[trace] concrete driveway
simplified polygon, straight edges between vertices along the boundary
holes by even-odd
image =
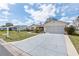
[[[67,55],[67,51],[66,47],[64,34],[54,34],[46,33],[42,33],[44,34],[40,34],[35,36],[21,41],[13,42],[12,44],[18,48],[22,50],[30,55],[35,56],[66,56]]]

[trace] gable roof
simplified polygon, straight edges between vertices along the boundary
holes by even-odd
[[[48,17],[45,23],[45,24],[50,22],[54,22],[58,20],[57,19],[50,17],[49,19]]]

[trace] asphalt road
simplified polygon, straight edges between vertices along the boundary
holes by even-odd
[[[12,54],[4,47],[0,44],[0,56],[12,56]]]

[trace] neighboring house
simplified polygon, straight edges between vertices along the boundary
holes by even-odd
[[[14,26],[14,27],[9,28],[9,30],[17,30],[17,27]]]
[[[27,28],[27,26],[25,25],[15,25],[17,26],[13,26],[9,27],[9,30],[26,30]],[[0,27],[0,30],[7,30],[7,27]]]
[[[10,27],[9,30],[17,30],[17,28],[15,27]],[[7,30],[7,27],[0,27],[0,30]]]
[[[33,31],[34,30],[34,26],[30,25],[32,26],[28,26],[27,29],[27,31]]]
[[[0,27],[0,30],[7,30],[7,28],[5,27]]]
[[[64,22],[51,19],[48,19],[45,24],[44,27],[44,32],[49,33],[57,33],[55,34],[59,33],[57,34],[63,34],[64,32],[64,28],[66,25],[66,23]]]
[[[76,30],[79,30],[79,15],[73,22],[74,26],[75,26]]]
[[[17,30],[27,30],[27,25],[16,25],[15,28],[16,26]]]
[[[30,27],[32,31],[36,29],[37,25],[34,24],[30,26]]]
[[[29,25],[28,30],[33,31],[37,29],[35,28],[43,29],[45,28],[41,25],[38,25],[34,24],[30,26]]]

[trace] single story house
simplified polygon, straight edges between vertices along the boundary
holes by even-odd
[[[34,24],[28,27],[29,32],[30,31],[36,31],[34,30],[38,29],[42,31],[44,30],[44,28],[42,25],[38,25]]]
[[[17,28],[15,27],[10,27],[9,30],[17,30]],[[7,27],[0,27],[0,30],[7,30]]]
[[[26,25],[16,25],[15,28],[16,26],[17,30],[27,30],[28,26]]]
[[[46,21],[43,25],[39,24],[41,25],[36,25],[34,24],[30,26],[29,25],[29,29],[33,31],[37,28],[41,30],[43,31],[41,32],[50,33],[63,34],[64,34],[64,29],[67,23],[63,22],[64,21],[59,21],[55,19],[50,18],[46,20]]]
[[[9,27],[9,30],[26,30],[27,28],[27,26],[25,25],[15,25],[17,26],[13,26]],[[7,30],[7,27],[0,27],[0,30]]]
[[[66,25],[66,23],[62,21],[55,20],[51,19],[48,19],[44,25],[44,32],[49,33],[53,33],[60,34],[64,34],[64,29]]]

